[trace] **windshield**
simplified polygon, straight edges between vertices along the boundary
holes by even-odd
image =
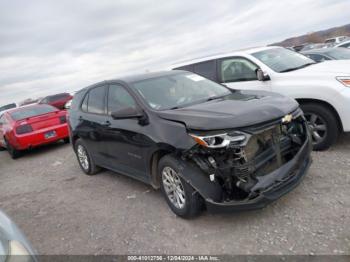
[[[150,107],[157,110],[172,109],[183,107],[194,104],[217,98],[231,94],[231,91],[225,87],[193,73],[178,73],[180,74],[168,75],[144,80],[133,83],[133,88],[140,94]]]
[[[345,48],[333,48],[335,49],[330,49],[330,50],[326,52],[326,54],[336,59],[336,60],[349,59],[350,59],[350,50]]]
[[[13,120],[20,120],[32,117],[49,113],[57,111],[58,110],[54,107],[47,105],[40,105],[42,106],[38,106],[24,107],[20,109],[10,112],[10,114]]]
[[[254,53],[252,55],[258,59],[273,70],[280,73],[285,72],[296,70],[310,65],[315,63],[314,61],[303,55],[287,49],[281,48],[274,48],[276,49],[271,49]]]

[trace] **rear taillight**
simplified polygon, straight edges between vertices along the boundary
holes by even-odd
[[[59,119],[60,119],[60,123],[62,124],[67,123],[67,119],[66,116],[60,116]]]
[[[16,133],[19,134],[23,134],[32,132],[33,130],[31,126],[32,125],[26,124],[25,125],[21,125],[16,128]]]

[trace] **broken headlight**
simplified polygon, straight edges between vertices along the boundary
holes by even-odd
[[[215,135],[204,136],[200,135],[190,134],[191,137],[200,145],[210,148],[223,148],[228,146],[232,143],[235,144],[239,144],[246,140],[246,138],[247,138],[245,134],[241,132],[235,131],[235,132],[219,134]]]

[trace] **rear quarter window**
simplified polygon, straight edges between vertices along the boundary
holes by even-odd
[[[211,60],[213,61],[209,61],[196,64],[193,65],[194,69],[194,72],[198,74],[211,80],[216,81],[216,64],[215,60]]]

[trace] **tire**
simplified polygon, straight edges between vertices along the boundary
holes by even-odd
[[[91,155],[88,151],[86,146],[83,140],[82,139],[78,139],[75,143],[74,147],[78,162],[81,168],[86,175],[93,175],[97,174],[100,170],[100,169],[95,163]]]
[[[311,134],[313,141],[313,149],[316,151],[320,151],[325,150],[335,143],[338,137],[340,132],[340,128],[337,119],[332,110],[325,106],[321,104],[315,103],[307,103],[305,104],[301,104],[301,107],[304,112],[305,118],[308,120]],[[315,134],[318,133],[318,136]],[[318,138],[321,137],[321,139]]]
[[[203,208],[203,200],[199,193],[194,190],[187,182],[178,175],[179,171],[179,164],[178,160],[174,157],[169,155],[165,155],[159,162],[158,169],[158,173],[160,181],[161,186],[161,190],[167,203],[172,211],[178,216],[184,218],[191,218],[197,216]],[[177,187],[182,188],[181,193],[182,196],[185,201],[180,201],[182,202],[182,206],[174,204],[176,201],[174,196],[172,201],[169,192],[169,180],[166,179],[166,174],[170,175],[169,174],[170,170],[174,171],[173,175],[177,177],[176,181]],[[177,194],[179,199],[181,199],[177,193],[172,193],[173,195]]]
[[[22,157],[22,153],[21,151],[16,149],[5,139],[6,146],[7,150],[10,155],[12,159],[18,159],[21,155]]]

